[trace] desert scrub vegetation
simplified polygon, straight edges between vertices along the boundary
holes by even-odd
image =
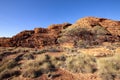
[[[17,66],[19,66],[19,64],[13,59],[4,59],[0,64],[0,80],[7,80],[5,79],[9,78],[13,76],[17,76],[20,75],[21,72],[18,70],[17,71]]]
[[[98,60],[98,67],[99,71],[98,69],[99,76],[103,79],[101,80],[113,80],[117,79],[120,80],[120,54],[117,54],[111,57],[102,58]]]
[[[18,63],[13,59],[9,60],[5,60],[0,63],[0,72],[1,72],[7,69],[12,69],[17,66],[18,66]]]
[[[93,27],[92,32],[93,33],[99,35],[111,34],[104,28],[106,27],[99,26],[101,25],[97,25]]]
[[[109,38],[110,32],[105,29],[107,28],[105,28],[100,25],[93,25],[95,26],[91,29],[87,28],[82,28],[81,26],[77,25],[72,25],[67,28],[62,30],[61,33],[60,33],[57,41],[59,42],[57,43],[65,43],[65,42],[69,43],[73,43],[75,47],[85,48],[89,48],[89,47],[97,45],[99,46],[102,42],[109,41],[110,41]]]
[[[57,39],[58,43],[72,42],[73,43],[75,47],[86,48],[91,46],[92,44],[93,46],[93,41],[95,41],[95,39],[93,38],[95,34],[90,31],[90,30],[86,28],[82,28],[79,26],[73,25],[63,30],[62,31],[60,35],[59,36],[58,41]]]
[[[15,77],[20,75],[22,73],[18,70],[6,70],[0,73],[0,80],[9,80],[6,78],[10,78],[14,76],[15,76]]]
[[[34,55],[31,53],[27,53],[23,55],[22,58],[22,59],[27,60],[34,59]]]
[[[51,76],[54,77],[57,75],[53,74],[55,75],[51,74],[58,69],[56,68],[59,68],[65,59],[64,60],[62,56],[60,57],[55,57],[44,54],[42,54],[38,56],[33,60],[28,60],[24,65],[23,63],[22,67],[27,67],[27,69],[23,70],[22,75],[23,77],[28,78],[35,78],[41,76],[42,74],[46,74],[46,75],[50,74],[50,78]]]
[[[65,54],[60,56],[54,57],[56,56],[52,56],[45,54],[44,55],[44,50],[50,52],[59,52],[59,50],[62,51],[59,48],[51,47],[43,49],[40,50],[31,49],[29,50],[31,51],[24,51],[24,49],[19,51],[19,49],[15,48],[16,53],[18,51],[19,53],[12,58],[4,58],[0,63],[0,80],[5,80],[9,78],[14,78],[14,76],[19,76],[19,75],[25,78],[34,78],[39,77],[43,74],[47,74],[46,75],[48,79],[52,79],[55,77],[59,76],[59,74],[54,74],[56,73],[55,71],[60,68],[67,70],[74,73],[98,73],[98,76],[100,76],[102,80],[115,80],[115,78],[119,80],[120,78],[120,57],[119,53],[111,56],[101,57],[97,58],[93,56],[87,54],[83,54],[83,53],[79,51],[79,48],[65,48],[64,52],[66,52],[69,54]],[[40,51],[40,53],[37,53],[38,50],[38,52]],[[3,54],[3,52],[0,53],[1,54]],[[3,51],[6,52],[6,50]],[[13,51],[15,50],[10,50]]]
[[[59,43],[64,42],[68,40],[73,40],[74,41],[82,39],[81,38],[85,40],[87,40],[89,38],[89,34],[92,34],[85,28],[81,28],[78,26],[71,26],[65,29],[61,32],[60,37],[58,40]],[[73,37],[74,37],[74,38],[73,39]],[[65,41],[65,39],[66,39],[66,40]]]
[[[40,49],[42,50],[31,51],[32,54],[42,54],[47,52],[47,49]]]
[[[34,68],[28,68],[22,72],[22,76],[26,78],[35,78],[41,75],[42,75],[41,69],[37,68],[36,69]]]
[[[23,67],[27,67],[27,69],[23,71],[25,72],[22,73],[23,77],[32,78],[38,77],[39,76],[43,74],[48,74],[46,73],[51,72],[55,70],[55,67],[53,63],[52,65],[52,60],[50,56],[44,54],[42,55],[41,55],[34,60],[29,60],[25,65],[24,63]]]
[[[46,48],[34,51],[30,51],[31,54],[43,54],[47,52],[61,52],[61,50],[56,47],[44,47]]]
[[[15,54],[15,52],[7,51],[3,51],[5,52],[1,52],[0,55],[0,59],[1,59],[7,56]]]
[[[96,59],[93,57],[89,55],[81,54],[75,56],[74,57],[72,56],[66,58],[65,64],[65,68],[70,71],[76,73],[94,73],[97,69],[96,65],[97,67],[96,63]]]

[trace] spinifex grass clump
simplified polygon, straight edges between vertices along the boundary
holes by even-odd
[[[11,69],[17,66],[19,64],[13,59],[9,60],[4,60],[4,61],[0,63],[0,72],[1,72],[7,69]]]
[[[39,57],[38,57],[34,60],[30,60],[24,65],[23,66],[28,68],[24,71],[22,75],[24,76],[22,77],[34,78],[39,76],[43,74],[48,74],[46,73],[50,72],[55,69],[55,66],[52,64],[51,57],[47,55],[44,54],[42,55]]]
[[[0,73],[0,80],[7,80],[7,78],[9,78],[13,76],[18,76],[22,73],[18,70],[6,70]]]
[[[66,63],[66,68],[71,71],[77,73],[75,72],[80,73],[92,73],[96,71],[96,62],[95,58],[89,55],[81,54],[80,54],[76,56],[71,56],[66,58],[65,65]]]
[[[118,55],[114,55],[113,57],[109,57],[98,60],[98,62],[99,74],[102,79],[103,80],[115,80],[116,77],[118,80],[120,79],[120,55],[116,54]]]

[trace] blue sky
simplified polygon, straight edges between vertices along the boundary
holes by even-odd
[[[4,37],[10,37],[20,32],[20,31],[27,30],[31,30],[35,28],[36,27],[46,27],[50,25],[51,24],[62,23],[66,22],[73,23],[79,19],[83,17],[89,16],[102,17],[111,19],[116,20],[120,20],[120,0],[0,0],[0,37],[6,36]]]

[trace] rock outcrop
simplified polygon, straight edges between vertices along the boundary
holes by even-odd
[[[1,37],[0,40],[0,46],[4,46],[9,47],[9,45],[5,43],[8,43],[10,39],[11,38]]]
[[[97,25],[99,25],[107,29],[112,35],[116,36],[120,36],[120,21],[115,21],[108,19],[103,18],[89,17],[84,17],[86,18],[82,18],[76,22],[76,24],[82,27],[91,28],[92,28]]]
[[[71,25],[70,23],[65,23],[61,24],[55,24],[51,25],[47,28],[36,28],[33,30],[26,30],[19,33],[11,38],[8,39],[4,38],[0,38],[0,46],[7,47],[20,47],[18,46],[24,47],[39,48],[41,48],[47,46],[52,46],[57,44],[57,39],[58,35],[61,31],[63,29]]]
[[[71,27],[76,28],[75,26],[88,29],[88,31],[89,29],[88,35],[87,34],[87,33],[84,35],[88,36],[91,35],[89,36],[91,37],[87,37],[91,40],[94,40],[90,38],[93,38],[91,34],[89,34],[89,33],[93,33],[94,32],[95,34],[100,33],[98,34],[103,34],[102,36],[100,35],[100,38],[96,38],[100,41],[119,42],[120,40],[120,21],[115,21],[108,19],[103,18],[89,17],[84,17],[86,18],[82,18],[79,20],[74,24],[67,23],[61,24],[54,24],[47,27],[49,28],[36,28],[33,30],[26,31],[28,30],[26,30],[19,33],[11,38],[0,38],[0,46],[9,47],[9,46],[12,47],[20,47],[18,46],[24,47],[41,48],[47,46],[51,46],[56,45],[58,44],[57,40],[60,35],[60,34],[64,28],[65,29]],[[102,31],[102,29],[99,32],[99,28],[103,28],[106,31]],[[98,32],[97,30],[96,28],[98,28]],[[82,37],[84,36],[80,36],[78,37]]]

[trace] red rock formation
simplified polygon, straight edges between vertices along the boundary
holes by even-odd
[[[5,43],[9,42],[10,38],[7,38],[3,37],[1,38],[0,39],[0,46],[7,46],[5,47],[9,46],[9,45]]]
[[[6,47],[10,46],[15,47],[16,45],[16,47],[20,46],[25,47],[31,47],[36,48],[34,47],[41,48],[46,46],[50,46],[58,44],[57,41],[57,40],[59,36],[60,31],[70,26],[80,26],[78,27],[89,29],[91,32],[96,26],[100,26],[106,29],[104,30],[107,30],[107,33],[99,38],[96,39],[99,39],[101,41],[118,41],[119,43],[120,39],[120,21],[115,21],[107,19],[101,18],[90,17],[86,17],[84,18],[83,18],[79,20],[74,24],[72,25],[68,23],[60,24],[54,24],[47,27],[49,28],[36,28],[33,30],[27,31],[23,31],[19,33],[11,38],[0,38],[0,46],[4,46]]]
[[[111,34],[116,36],[120,36],[120,21],[115,21],[108,19],[102,18],[90,17],[86,17],[84,18],[83,18],[77,21],[76,24],[82,27],[91,28],[97,25],[99,25],[106,28]]]
[[[57,39],[58,35],[62,29],[67,27],[71,25],[72,24],[66,23],[63,24],[56,24],[52,25],[47,28],[36,28],[33,30],[26,31],[28,30],[26,30],[19,33],[8,40],[7,40],[3,38],[0,39],[0,45],[3,46],[7,47],[9,46],[14,47],[18,47],[20,46],[25,47],[29,47],[36,48],[34,47],[41,48],[45,46],[49,46],[53,45],[52,46],[57,44]]]

